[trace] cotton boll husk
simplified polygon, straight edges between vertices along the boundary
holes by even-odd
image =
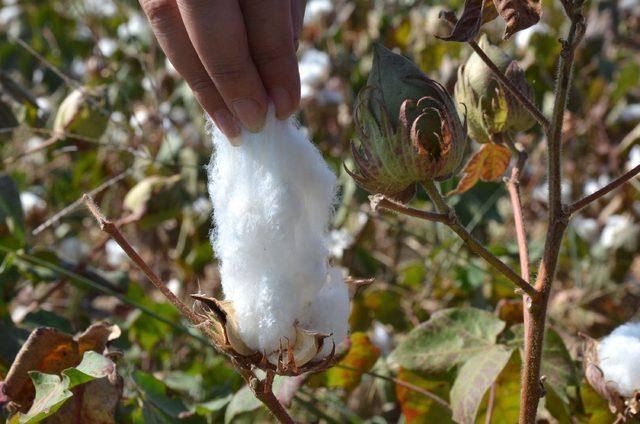
[[[335,176],[329,169],[318,151],[292,122],[276,120],[271,106],[263,131],[256,134],[243,131],[239,146],[234,146],[212,125],[214,152],[209,168],[209,190],[214,210],[214,228],[210,238],[219,261],[224,298],[232,302],[240,336],[247,346],[260,352],[271,353],[279,348],[282,339],[295,340],[294,324],[298,323],[307,330],[327,331],[327,327],[315,328],[304,325],[313,323],[326,324],[321,319],[311,320],[313,306],[323,287],[329,284],[327,260],[328,254],[327,228],[335,194]],[[341,328],[330,331],[337,335]],[[335,290],[326,289],[334,296]]]
[[[627,397],[633,395],[634,392],[640,390],[640,366],[638,366],[640,359],[640,322],[634,322],[625,324],[617,328],[609,335],[601,340],[598,348],[599,366],[603,373],[606,381],[614,386],[615,389],[623,396]]]

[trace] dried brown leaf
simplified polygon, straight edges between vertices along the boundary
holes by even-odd
[[[3,397],[12,402],[20,411],[24,412],[28,410],[35,396],[35,389],[28,373],[30,371],[37,371],[48,374],[60,374],[63,370],[79,364],[85,351],[92,350],[102,354],[105,349],[106,343],[120,335],[120,330],[116,325],[112,326],[102,323],[92,324],[85,332],[75,337],[52,328],[41,327],[34,330],[18,353],[2,385]]]
[[[506,23],[505,33],[503,37],[505,40],[509,38],[517,32],[534,25],[539,21],[541,13],[541,0],[494,0],[495,6],[500,15]]]
[[[465,42],[472,41],[478,34],[481,25],[494,19],[497,15],[495,7],[491,0],[465,0],[464,8],[460,19],[456,22],[450,35],[446,37],[435,36],[446,41],[454,41]]]

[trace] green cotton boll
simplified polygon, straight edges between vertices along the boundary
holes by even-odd
[[[375,45],[373,64],[367,86],[359,94],[354,114],[358,143],[352,143],[352,151],[356,165],[354,171],[346,169],[359,185],[373,194],[380,193],[402,201],[409,201],[415,193],[416,183],[428,180],[442,180],[450,178],[459,167],[464,151],[466,140],[465,126],[461,123],[453,100],[442,85],[430,79],[412,62],[380,45]]]
[[[479,55],[474,52],[469,58],[465,64],[458,69],[458,79],[455,86],[455,97],[460,113],[463,114],[466,106],[466,117],[468,121],[468,129],[470,137],[480,143],[490,142],[496,134],[519,132],[529,129],[536,121],[514,96],[510,94],[494,76],[492,72]],[[487,38],[484,34],[478,43],[481,49],[506,76],[529,100],[533,101],[533,89],[526,80],[524,73],[516,61],[514,61],[499,48],[490,44]]]
[[[75,89],[63,100],[58,109],[54,121],[53,130],[84,137],[90,140],[96,140],[100,138],[106,130],[108,122],[108,116],[98,108],[105,102],[101,98],[88,93],[85,89]]]

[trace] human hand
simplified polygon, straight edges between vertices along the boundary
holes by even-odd
[[[175,68],[191,87],[198,101],[223,133],[232,140],[240,135],[241,128],[238,121],[251,131],[259,131],[264,124],[269,100],[274,104],[277,118],[284,119],[294,112],[300,102],[300,80],[296,56],[296,42],[302,23],[306,0],[139,0],[162,49]]]

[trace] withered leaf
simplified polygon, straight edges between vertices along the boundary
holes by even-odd
[[[492,181],[503,175],[507,168],[510,161],[511,155],[509,149],[502,145],[494,143],[484,143],[479,151],[474,154],[466,165],[463,171],[463,176],[454,190],[448,194],[464,193],[474,186],[480,179],[484,181]]]
[[[2,397],[13,403],[17,409],[23,412],[29,409],[35,396],[35,389],[28,373],[32,371],[48,374],[60,374],[63,370],[79,365],[84,352],[91,350],[102,354],[107,342],[117,337],[120,333],[120,329],[116,326],[111,326],[104,323],[96,323],[91,326],[83,333],[75,337],[52,328],[41,327],[34,330],[18,353],[2,385]]]
[[[503,37],[505,40],[509,38],[517,32],[534,25],[539,21],[541,13],[541,0],[494,0],[497,11],[506,23],[505,33]]]
[[[472,41],[478,34],[481,25],[494,19],[497,15],[494,5],[492,0],[465,0],[463,12],[460,18],[455,24],[453,29],[450,35],[446,37],[436,36],[436,37],[446,41],[452,41],[465,42]]]

